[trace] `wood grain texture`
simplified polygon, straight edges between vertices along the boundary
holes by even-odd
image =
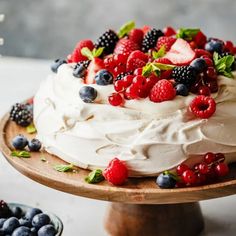
[[[130,178],[124,186],[116,187],[111,185],[105,181],[98,184],[87,184],[83,179],[88,175],[89,171],[78,168],[78,173],[61,173],[54,170],[52,165],[59,164],[65,164],[65,162],[53,155],[48,154],[44,151],[37,153],[32,153],[31,158],[26,159],[22,158],[12,157],[11,154],[12,148],[10,143],[13,137],[19,134],[23,134],[29,138],[35,137],[26,133],[25,129],[18,126],[13,122],[9,121],[9,116],[7,113],[2,119],[0,125],[1,136],[0,139],[2,152],[10,164],[23,174],[32,179],[42,184],[55,189],[76,195],[91,198],[109,201],[139,204],[164,204],[175,203],[192,202],[231,195],[236,193],[236,164],[230,166],[231,171],[229,176],[217,183],[206,186],[177,189],[159,189],[155,183],[155,178]],[[42,162],[40,157],[45,157],[48,162]]]
[[[204,226],[204,222],[199,204],[199,203],[172,204],[164,205],[146,205],[130,204],[112,203],[109,208],[108,212],[105,219],[105,228],[109,235],[116,236],[152,236],[156,235],[161,236],[197,236],[203,230]]]

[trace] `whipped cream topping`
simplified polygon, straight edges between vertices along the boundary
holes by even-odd
[[[222,76],[218,76],[219,91],[212,95],[217,104],[216,113],[209,119],[198,119],[189,112],[188,107],[195,95],[191,94],[186,97],[178,96],[173,100],[160,103],[153,103],[149,99],[127,100],[122,108],[109,105],[107,98],[114,90],[113,85],[101,86],[94,84],[90,85],[98,91],[98,96],[93,104],[83,103],[79,96],[79,91],[82,86],[86,86],[82,80],[73,76],[73,64],[64,64],[58,68],[58,74],[50,75],[41,85],[34,99],[34,120],[38,133],[38,137],[42,142],[47,151],[58,156],[66,161],[84,168],[92,169],[99,168],[104,169],[115,156],[126,161],[130,176],[149,176],[156,175],[164,170],[171,169],[184,161],[191,165],[199,161],[203,154],[210,151],[225,153],[227,162],[236,161],[236,81]]]

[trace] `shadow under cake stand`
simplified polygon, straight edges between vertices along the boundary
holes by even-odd
[[[236,193],[236,164],[230,165],[230,174],[224,179],[217,183],[198,187],[171,189],[159,189],[155,183],[155,178],[130,178],[124,186],[119,187],[113,186],[105,181],[98,184],[88,184],[83,179],[88,175],[89,171],[78,168],[78,173],[61,173],[54,170],[52,165],[59,164],[65,164],[65,162],[53,155],[43,152],[33,152],[30,158],[19,158],[10,156],[12,148],[10,143],[13,137],[18,134],[22,134],[29,138],[35,137],[27,133],[25,129],[18,126],[13,122],[9,121],[9,115],[5,115],[2,119],[0,125],[1,135],[0,139],[2,153],[10,164],[24,175],[46,186],[65,192],[80,196],[112,202],[107,213],[105,220],[105,227],[109,235],[118,236],[152,236],[156,235],[161,236],[190,236],[198,235],[204,227],[204,221],[198,201],[231,195]],[[42,155],[47,161],[45,162],[41,161]]]

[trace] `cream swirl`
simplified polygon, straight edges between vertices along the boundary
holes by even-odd
[[[218,76],[219,86],[219,92],[212,95],[217,103],[217,109],[214,115],[208,120],[196,119],[188,110],[189,104],[196,95],[192,94],[186,97],[178,96],[173,100],[160,103],[152,103],[149,99],[131,100],[126,101],[124,107],[114,107],[108,104],[107,98],[114,90],[113,85],[103,86],[91,84],[98,92],[98,96],[93,104],[84,103],[79,96],[79,89],[85,85],[82,79],[75,78],[72,74],[73,70],[73,64],[65,64],[59,67],[58,74],[49,76],[42,84],[34,99],[34,118],[39,137],[48,152],[54,154],[67,161],[84,168],[105,168],[110,160],[117,156],[121,159],[126,161],[130,171],[130,176],[151,176],[167,169],[173,168],[179,164],[186,161],[193,165],[207,151],[226,153],[227,161],[236,160],[236,112],[236,80]]]

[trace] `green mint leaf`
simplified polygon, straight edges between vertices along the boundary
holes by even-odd
[[[89,48],[85,47],[84,46],[81,50],[81,54],[86,57],[90,60],[92,60],[94,57],[92,52]]]
[[[119,39],[120,38],[121,38],[128,34],[134,27],[135,29],[135,23],[134,21],[130,21],[128,22],[121,26],[121,27],[118,32]]]
[[[150,75],[152,72],[152,64],[151,63],[147,63],[143,68],[142,71],[142,75],[146,77],[150,76]]]
[[[195,28],[180,28],[176,36],[176,38],[182,38],[188,40],[192,40],[197,34],[200,30],[201,29]]]
[[[59,164],[60,165],[56,165],[53,167],[56,171],[61,172],[68,172],[73,170],[73,165],[71,164],[67,165]]]
[[[214,52],[213,57],[214,66],[215,66],[217,73],[225,76],[229,78],[233,78],[232,69],[233,68],[231,68],[235,60],[235,57],[232,55],[228,55],[223,57],[219,59],[219,54],[216,52]]]
[[[36,133],[37,131],[33,123],[31,124],[30,125],[26,127],[26,132],[30,134]]]
[[[92,52],[93,57],[96,58],[94,57],[99,57],[103,52],[104,51],[104,47],[99,47],[98,49],[94,48]]]
[[[42,157],[39,159],[43,162],[46,162],[48,160],[44,157]]]
[[[28,158],[31,156],[29,152],[27,151],[21,151],[15,150],[11,152],[11,156],[17,157]]]
[[[104,177],[102,173],[102,170],[98,169],[97,169],[95,170],[94,170],[91,172],[89,174],[85,179],[86,182],[89,183],[98,183],[104,180]]]
[[[176,66],[168,64],[156,63],[155,62],[153,63],[152,64],[154,68],[158,68],[160,70],[171,70]]]
[[[153,58],[156,59],[163,57],[166,53],[166,49],[164,44],[158,51],[153,51],[152,54]]]

